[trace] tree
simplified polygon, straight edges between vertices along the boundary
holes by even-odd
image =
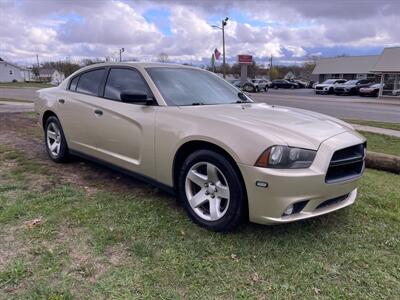
[[[269,70],[270,80],[272,80],[277,79],[281,77],[280,74],[280,73],[277,68],[278,67],[274,67]]]
[[[158,59],[159,62],[163,63],[167,63],[169,59],[168,55],[165,53],[160,53]]]
[[[44,68],[53,68],[62,73],[67,77],[74,72],[79,69],[80,69],[80,66],[78,64],[69,62],[70,61],[58,61],[56,62],[47,62],[43,63],[41,67]],[[37,76],[35,73],[35,68],[36,68],[37,71],[37,67],[35,67],[33,69],[34,74]]]

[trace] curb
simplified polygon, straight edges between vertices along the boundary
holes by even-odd
[[[400,157],[397,156],[380,153],[368,151],[366,157],[366,167],[369,168],[385,171],[397,174],[400,174]]]

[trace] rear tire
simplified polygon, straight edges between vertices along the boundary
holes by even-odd
[[[47,152],[49,156],[54,162],[61,163],[67,161],[69,155],[69,151],[63,130],[58,118],[54,116],[51,116],[46,120],[44,128],[45,142]]]
[[[177,191],[182,204],[191,220],[195,223],[207,229],[220,232],[233,231],[243,220],[246,213],[246,201],[245,190],[239,176],[229,160],[222,155],[216,152],[208,150],[199,150],[188,156],[181,167],[178,179]]]

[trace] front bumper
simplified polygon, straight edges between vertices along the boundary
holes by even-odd
[[[348,95],[350,94],[350,90],[334,90],[334,93],[337,95]]]
[[[286,223],[318,216],[337,210],[350,205],[355,202],[357,194],[357,183],[360,177],[351,180],[328,184],[325,181],[326,174],[333,153],[337,150],[359,144],[364,142],[363,138],[354,132],[345,132],[329,139],[322,143],[319,148],[317,154],[311,167],[306,169],[278,169],[262,168],[241,164],[239,166],[245,181],[247,191],[249,208],[249,218],[252,222],[264,224],[269,224]],[[300,212],[289,215],[284,215],[284,211],[291,205],[298,203],[306,203]],[[256,185],[257,181],[267,182],[269,187],[260,187]]]

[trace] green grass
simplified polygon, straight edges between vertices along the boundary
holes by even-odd
[[[348,119],[344,119],[346,122],[360,125],[364,125],[369,126],[387,129],[397,130],[400,131],[400,123],[392,123],[386,122],[372,121],[362,120]]]
[[[97,192],[90,193],[82,186],[71,184],[54,184],[40,192],[41,185],[55,180],[57,175],[46,168],[41,163],[26,159],[22,154],[0,144],[0,239],[9,241],[0,243],[0,253],[6,253],[4,266],[0,262],[0,298],[58,299],[107,298],[169,299],[173,298],[206,299],[300,299],[323,298],[362,299],[391,299],[400,293],[400,193],[399,176],[383,172],[368,170],[361,181],[359,198],[355,205],[335,213],[308,221],[272,227],[249,224],[230,234],[219,234],[206,231],[191,223],[174,199],[151,188],[138,189],[134,184],[128,191],[110,191],[99,186]],[[28,221],[41,217],[42,223],[32,228],[26,226]]]
[[[362,131],[359,132],[367,139],[367,142],[368,150],[376,152],[400,156],[400,138],[384,135],[373,133]]]
[[[0,98],[0,103],[0,104],[4,104],[2,103],[1,102],[17,102],[28,103],[32,103],[35,101],[29,100],[16,99],[6,98]]]
[[[17,88],[26,87],[41,88],[52,87],[52,85],[48,83],[32,82],[4,82],[0,83],[0,88]]]

